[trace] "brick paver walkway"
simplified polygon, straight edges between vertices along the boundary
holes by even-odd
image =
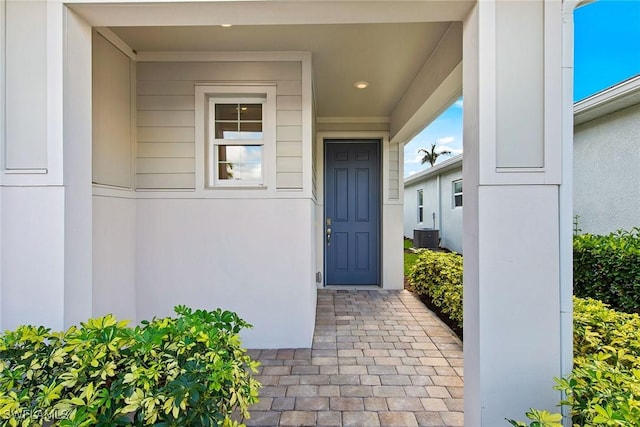
[[[260,402],[251,408],[251,418],[244,421],[247,426],[397,426],[401,427],[422,426],[463,426],[463,372],[462,345],[455,335],[409,291],[319,290],[318,295],[316,326],[312,349],[251,350],[249,354],[262,362],[258,379],[263,385]]]

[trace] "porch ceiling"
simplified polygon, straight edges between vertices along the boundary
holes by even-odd
[[[317,117],[377,117],[386,121],[422,67],[432,54],[449,26],[449,22],[421,22],[417,23],[363,23],[341,24],[273,25],[237,25],[227,28],[219,26],[179,26],[111,27],[112,31],[136,51],[307,51],[312,53],[316,109]],[[355,81],[367,81],[371,85],[364,90],[354,88]]]

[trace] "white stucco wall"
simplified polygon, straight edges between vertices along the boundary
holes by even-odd
[[[384,203],[382,209],[382,281],[381,285],[383,289],[401,289],[404,287],[403,274],[403,255],[402,226],[401,222],[402,216],[402,205],[398,203]]]
[[[413,238],[413,230],[416,228],[434,228],[433,214],[435,213],[435,228],[439,228],[440,219],[438,213],[438,196],[437,181],[435,177],[426,181],[417,182],[411,185],[405,186],[404,205],[404,237]],[[418,222],[418,198],[417,193],[419,189],[423,189],[423,222]]]
[[[136,285],[135,281],[136,265],[136,200],[129,197],[114,197],[98,196],[93,196],[93,240],[92,253],[93,257],[92,286],[92,316],[101,316],[111,313],[120,319],[127,319],[135,322],[144,319],[137,316],[136,307]]]
[[[463,225],[463,207],[454,207],[453,204],[453,182],[462,179],[462,168],[456,170],[445,172],[440,176],[441,187],[440,205],[441,209],[440,213],[441,219],[439,226],[440,230],[441,246],[455,252],[462,253],[463,249],[462,229]],[[463,205],[464,207],[464,191],[463,193]]]
[[[183,304],[195,308],[214,309],[218,307],[235,311],[243,318],[254,325],[254,329],[242,332],[243,345],[253,348],[281,348],[310,347],[315,320],[315,289],[311,220],[314,216],[313,203],[308,200],[283,200],[150,199],[138,201],[136,263],[137,314],[141,319],[172,314],[174,305]]]
[[[580,216],[578,226],[583,233],[606,234],[621,229],[627,229],[640,226],[640,150],[640,105],[635,105],[577,126],[574,132],[574,214]]]
[[[11,329],[23,324],[44,325],[57,329],[64,328],[64,270],[63,266],[64,254],[64,189],[60,187],[3,187],[1,192],[2,202],[1,229],[2,227],[1,324],[2,330]]]
[[[463,227],[463,207],[453,207],[453,182],[462,179],[462,164],[452,169],[445,169],[408,183],[405,187],[404,220],[404,237],[413,238],[413,229],[418,228],[435,228],[439,230],[440,246],[459,253],[463,251],[462,231]],[[423,189],[423,223],[418,223],[417,193],[419,189]]]

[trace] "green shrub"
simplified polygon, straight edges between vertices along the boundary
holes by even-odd
[[[567,399],[561,403],[571,406],[574,424],[600,426],[640,426],[640,337],[637,332],[640,328],[640,315],[614,311],[598,300],[574,298],[574,368],[569,377],[559,380],[557,388],[565,393]]]
[[[602,352],[608,353],[616,349],[621,349],[630,354],[640,356],[640,337],[638,333],[640,329],[640,317],[636,314],[624,313],[611,309],[605,303],[589,298],[576,298],[574,300],[573,326],[574,344],[574,357],[589,357]]]
[[[134,329],[127,327],[127,321],[118,322],[112,315],[90,320],[65,332],[57,333],[43,327],[23,326],[0,336],[0,426],[40,426],[44,425],[67,426],[233,426],[238,424],[230,419],[235,410],[248,417],[247,408],[258,400],[259,383],[249,375],[249,371],[255,372],[258,364],[249,357],[241,346],[238,334],[240,330],[251,326],[232,312],[193,310],[180,305],[175,310],[178,316],[146,321]]]
[[[640,329],[640,315],[615,311],[600,301],[574,297],[574,368],[568,377],[556,380],[557,384],[556,389],[562,391],[566,397],[560,404],[570,406],[573,426],[640,426],[640,337],[637,333]],[[509,420],[514,426],[526,426],[526,423],[519,423]]]
[[[574,294],[579,297],[594,298],[609,304],[614,309],[631,313],[640,311],[640,228],[635,228],[630,231],[620,231],[604,236],[586,234],[574,236]]]
[[[545,410],[539,411],[535,409],[530,409],[526,414],[527,418],[532,421],[530,424],[523,422],[515,421],[510,419],[506,420],[512,425],[516,427],[562,427],[562,422],[561,424],[562,416],[559,414],[552,414]]]
[[[420,295],[426,296],[459,327],[463,327],[463,307],[462,303],[463,289],[463,258],[455,253],[435,252],[426,250],[421,252],[409,275],[410,284],[413,290]]]

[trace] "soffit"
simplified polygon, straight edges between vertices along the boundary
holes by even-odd
[[[420,69],[433,52],[449,26],[449,22],[421,22],[417,23],[377,23],[284,25],[238,25],[227,28],[219,26],[179,26],[109,27],[113,32],[136,51],[295,51],[312,52],[316,115],[320,117],[388,117]],[[369,82],[370,86],[363,90],[356,89],[352,84],[362,80]]]

